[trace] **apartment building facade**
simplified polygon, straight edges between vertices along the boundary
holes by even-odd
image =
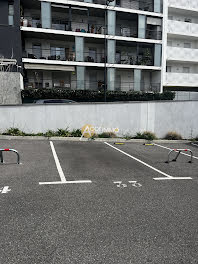
[[[163,80],[164,88],[177,91],[198,91],[198,0],[169,0],[164,2],[165,17],[167,18],[167,23],[165,23],[164,40],[166,48],[164,53],[164,57]]]
[[[86,89],[95,90],[102,89],[106,83],[107,90],[162,91],[162,59],[161,61],[162,46],[163,6],[161,0],[146,0],[96,1],[98,0],[89,1],[47,0],[49,1],[29,0],[21,0],[21,15],[22,55],[22,59],[24,70],[24,78],[25,88],[47,88]]]

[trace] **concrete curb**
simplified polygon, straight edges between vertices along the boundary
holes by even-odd
[[[0,140],[16,140],[14,139],[21,140],[43,140],[50,141],[48,140],[59,141],[70,141],[93,142],[116,142],[135,143],[142,143],[149,142],[143,139],[132,139],[128,140],[120,138],[97,138],[93,140],[87,139],[87,138],[73,137],[49,137],[51,138],[40,136],[16,136],[0,135]],[[151,142],[153,143],[189,143],[192,141],[186,140],[167,140],[161,139],[163,140],[155,140]]]

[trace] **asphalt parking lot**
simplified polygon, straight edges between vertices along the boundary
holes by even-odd
[[[123,145],[101,142],[81,142],[34,140],[0,140],[0,148],[14,148],[20,153],[22,164],[16,165],[16,153],[4,152],[5,163],[0,165],[0,206],[1,218],[0,263],[13,264],[92,264],[96,263],[101,264],[198,264],[198,145],[182,144],[163,144],[159,143],[153,146],[146,146],[141,143],[127,143]],[[192,164],[188,163],[190,157],[186,151],[179,156],[177,162],[164,163],[167,159],[169,150],[173,149],[192,149],[194,157]]]

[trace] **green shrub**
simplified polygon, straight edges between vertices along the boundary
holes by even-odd
[[[73,100],[77,102],[104,102],[104,92],[99,91],[87,90],[79,90],[53,89],[47,89],[43,88],[41,89],[28,89],[22,90],[22,97],[24,104],[25,102],[29,103],[35,100],[40,99],[68,99]],[[174,92],[167,91],[163,93],[152,93],[128,91],[106,91],[106,98],[107,102],[124,101],[141,101],[164,100],[173,100],[175,96]]]
[[[82,135],[82,133],[80,129],[74,129],[70,134],[71,137],[81,137]]]
[[[98,134],[98,138],[116,138],[116,134],[112,132],[104,132],[100,134]]]
[[[182,140],[182,136],[176,132],[175,131],[171,131],[169,132],[165,135],[164,139],[171,140]]]
[[[57,133],[55,131],[49,130],[43,135],[46,137],[53,137],[57,135]]]
[[[134,137],[128,134],[126,134],[126,136],[125,134],[123,138],[127,140],[133,139]]]
[[[146,131],[142,133],[138,132],[133,138],[135,139],[139,139],[152,140],[157,139],[156,135],[152,132],[148,131]]]
[[[67,128],[65,129],[58,129],[58,130],[55,134],[57,135],[55,136],[62,137],[69,137],[70,135],[70,133],[68,129]]]
[[[19,136],[25,136],[26,134],[22,131],[17,128],[11,128],[7,129],[4,133],[1,134],[4,135]]]

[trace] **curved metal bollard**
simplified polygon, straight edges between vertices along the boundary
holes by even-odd
[[[3,152],[6,151],[4,152],[10,151],[16,153],[17,157],[17,164],[20,164],[20,156],[18,152],[16,150],[12,149],[0,149],[0,163],[1,163],[5,162],[3,160]]]
[[[189,149],[172,149],[168,154],[168,160],[165,162],[168,163],[170,162],[170,156],[172,152],[178,152],[176,156],[172,161],[176,162],[178,157],[179,157],[179,156],[182,150],[183,151],[187,152],[187,151],[191,153],[191,160],[188,162],[191,163],[193,162],[193,154],[191,150]]]

